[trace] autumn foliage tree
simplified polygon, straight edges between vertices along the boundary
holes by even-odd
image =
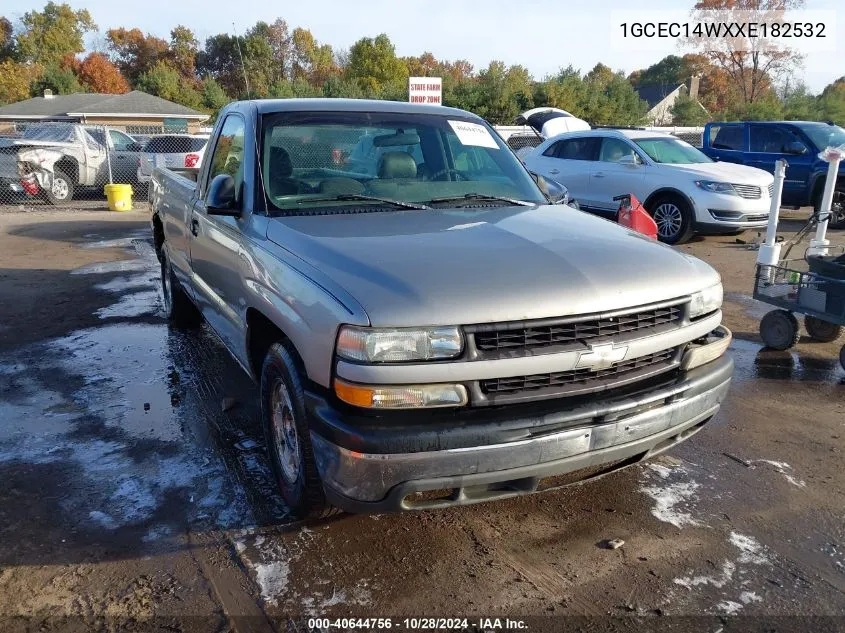
[[[130,91],[130,86],[126,79],[119,70],[104,54],[95,52],[90,54],[81,61],[76,62],[74,70],[82,85],[90,92],[109,94],[120,94]]]

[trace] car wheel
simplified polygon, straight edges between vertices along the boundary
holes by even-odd
[[[650,212],[657,225],[659,241],[669,244],[680,244],[686,242],[693,233],[693,222],[692,211],[689,204],[679,196],[661,196],[652,201]]]
[[[845,228],[845,189],[835,188],[831,206],[832,216],[829,223],[829,228],[837,229],[841,229]],[[813,204],[816,217],[821,209],[821,201],[823,194],[823,187],[820,187]]]
[[[775,350],[782,351],[794,347],[798,342],[800,338],[799,326],[796,318],[791,312],[784,310],[775,310],[766,314],[761,321],[760,326],[760,334],[763,341],[767,347]]]
[[[60,170],[56,169],[53,174],[52,183],[50,188],[44,190],[45,197],[51,205],[61,205],[69,203],[72,199],[74,194],[74,184],[72,179],[66,174]]]
[[[816,341],[826,343],[832,342],[838,339],[842,332],[842,326],[807,315],[804,320],[805,327],[810,337]]]
[[[300,519],[328,517],[339,511],[327,502],[315,462],[307,417],[300,373],[291,353],[283,343],[276,343],[269,349],[263,364],[261,378],[261,408],[265,439],[272,468],[283,498],[293,518]]]
[[[187,329],[198,327],[202,322],[202,316],[200,312],[185,292],[175,275],[165,248],[161,247],[161,279],[165,313],[166,318],[174,327]]]

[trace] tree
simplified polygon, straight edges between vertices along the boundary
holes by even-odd
[[[165,40],[150,35],[146,35],[139,29],[135,28],[128,30],[121,27],[107,31],[106,37],[111,54],[112,59],[128,81],[133,84],[137,83],[141,75],[150,71],[159,60],[167,59],[169,52],[169,45]]]
[[[533,82],[528,70],[520,65],[508,67],[501,61],[491,61],[487,68],[479,72],[476,96],[479,100],[475,105],[475,111],[484,118],[495,123],[510,124],[519,113],[533,107]]]
[[[826,86],[818,100],[818,106],[820,117],[825,120],[831,120],[840,125],[845,125],[845,75],[827,86]]]
[[[771,93],[773,81],[785,76],[796,68],[802,60],[800,53],[782,44],[776,38],[750,37],[730,37],[701,39],[689,38],[686,45],[699,52],[713,64],[728,74],[737,93],[746,104],[750,104]],[[784,20],[783,11],[804,7],[804,0],[698,0],[693,11],[696,21],[704,23],[718,21],[730,23],[737,20],[736,16],[728,12],[739,10],[745,11],[742,20],[748,22],[771,22],[776,19]]]
[[[193,81],[196,76],[196,59],[198,51],[198,43],[192,31],[187,27],[180,25],[171,30],[171,35],[168,58],[175,69],[185,78]]]
[[[672,107],[671,112],[673,119],[673,125],[682,126],[702,126],[709,118],[708,114],[697,100],[691,98],[685,94],[681,94],[676,100]]]
[[[363,91],[378,92],[383,84],[404,80],[408,78],[408,71],[404,62],[396,56],[394,46],[386,34],[381,34],[374,38],[363,38],[359,40],[350,48],[348,63],[346,70],[347,77],[357,80]]]
[[[687,79],[684,76],[684,61],[681,57],[674,55],[668,55],[656,63],[642,71],[636,71],[628,77],[635,89],[637,89],[642,86],[649,85],[657,85],[667,88],[673,89]]]
[[[74,63],[79,64],[74,56],[69,56],[59,65],[52,65],[47,67],[42,74],[33,81],[30,86],[32,96],[42,96],[47,89],[51,90],[53,94],[62,95],[84,92],[85,90],[74,71]]]
[[[788,120],[815,120],[822,117],[819,105],[819,99],[810,93],[804,83],[799,80],[796,84],[788,81],[783,85],[780,97],[783,104],[784,118]]]
[[[95,52],[90,54],[77,64],[76,72],[80,81],[90,92],[109,94],[120,94],[130,91],[130,86],[118,69],[104,54]]]
[[[0,16],[0,60],[1,60],[13,57],[14,53],[14,46],[15,42],[14,37],[14,30],[11,21],[4,17]]]
[[[204,97],[194,88],[193,84],[185,82],[179,72],[168,61],[160,60],[148,71],[140,76],[136,85],[137,89],[192,108],[202,107]]]
[[[50,0],[41,12],[35,10],[25,13],[21,21],[23,28],[16,38],[16,52],[21,61],[46,65],[58,65],[66,55],[84,52],[84,33],[96,30],[96,26],[87,10],[74,11],[68,4],[56,4]]]
[[[30,97],[30,85],[34,78],[39,77],[42,71],[40,66],[17,62],[10,59],[0,61],[0,105],[24,100]]]
[[[210,77],[208,77],[201,82],[200,91],[202,98],[202,104],[204,108],[213,112],[217,111],[231,101],[231,100],[217,81]]]
[[[197,59],[197,70],[201,76],[210,76],[218,82],[227,94],[234,96],[246,94],[246,88],[242,71],[238,49],[238,43],[235,37],[227,34],[220,34],[207,38],[204,49],[199,53]]]

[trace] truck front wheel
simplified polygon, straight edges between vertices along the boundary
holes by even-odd
[[[72,199],[74,194],[74,182],[69,176],[59,169],[55,169],[53,174],[52,183],[49,188],[44,190],[44,194],[48,202],[53,205],[61,205],[69,203]]]
[[[299,371],[291,353],[283,343],[275,343],[270,348],[264,360],[261,377],[261,411],[268,454],[275,477],[292,518],[299,519],[325,518],[337,512],[326,500],[314,458],[306,412],[304,395]]]

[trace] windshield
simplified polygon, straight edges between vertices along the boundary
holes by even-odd
[[[284,211],[368,204],[383,204],[385,199],[418,206],[442,198],[456,198],[470,194],[542,203],[547,202],[530,176],[508,148],[490,128],[476,119],[412,113],[334,112],[317,113],[294,112],[269,115],[264,118],[261,170],[270,208]],[[488,204],[508,204],[504,201],[490,200]],[[364,196],[384,200],[363,200]]]
[[[646,138],[644,139],[633,139],[636,145],[640,147],[649,157],[657,163],[672,164],[686,164],[707,163],[714,162],[699,150],[682,140],[674,138]]]
[[[838,126],[821,123],[813,124],[800,125],[801,128],[810,139],[821,151],[829,147],[836,147],[845,144],[845,130]]]
[[[23,133],[22,138],[26,139],[43,141],[58,142],[75,142],[75,127],[70,124],[53,124],[51,125],[28,125]]]

